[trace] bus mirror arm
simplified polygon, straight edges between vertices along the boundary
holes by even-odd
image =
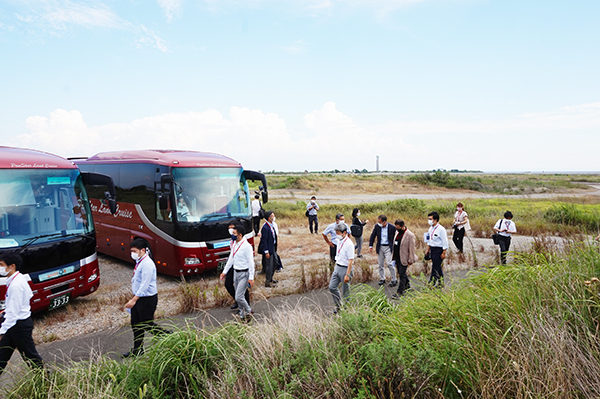
[[[161,192],[163,193],[167,193],[169,192],[173,182],[173,176],[170,174],[162,174],[161,177],[160,181],[161,187]],[[170,189],[166,190],[165,189],[168,184]]]
[[[113,179],[110,176],[98,173],[90,172],[81,172],[81,174],[84,185],[107,186],[108,190],[105,194],[106,199],[109,205],[111,213],[115,214],[117,210],[116,196],[116,192]]]
[[[262,185],[260,188],[260,193],[261,191],[263,203],[267,203],[268,201],[268,193],[266,176],[262,173],[254,171],[244,170],[244,177],[248,180],[257,181],[261,181]]]

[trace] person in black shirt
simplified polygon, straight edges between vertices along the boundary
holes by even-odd
[[[359,218],[360,214],[360,210],[358,208],[354,208],[352,214],[352,222],[351,231],[352,235],[355,239],[356,243],[355,248],[357,257],[362,258],[361,254],[363,242],[363,228],[368,222],[368,220],[362,222]]]

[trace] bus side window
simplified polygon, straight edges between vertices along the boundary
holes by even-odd
[[[171,206],[171,202],[169,197],[168,199],[168,205],[167,209],[162,210],[161,208],[160,210],[160,200],[161,194],[157,194],[155,195],[156,201],[156,219],[158,220],[170,222],[172,221]]]

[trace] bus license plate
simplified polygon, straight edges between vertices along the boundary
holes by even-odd
[[[64,306],[69,303],[70,297],[69,293],[65,295],[60,296],[51,299],[50,304],[48,310],[53,310],[60,307]]]
[[[224,269],[226,265],[227,261],[226,259],[224,260],[220,260],[218,263],[218,265],[217,270],[220,271],[224,270]]]

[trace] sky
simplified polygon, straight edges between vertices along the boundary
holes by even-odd
[[[213,152],[233,157],[247,169],[267,171],[374,170],[377,155],[382,170],[464,169],[490,171],[600,171],[600,1],[594,0],[214,0],[0,0],[0,145],[34,148],[68,157],[89,156],[101,151],[136,149],[174,149]]]

